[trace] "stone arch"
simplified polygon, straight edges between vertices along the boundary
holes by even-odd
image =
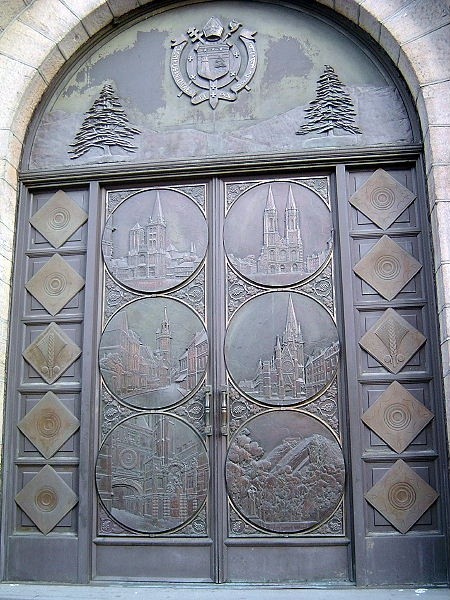
[[[18,179],[18,173],[23,143],[32,115],[42,96],[60,69],[82,46],[103,29],[114,26],[128,11],[153,4],[150,0],[50,0],[35,0],[18,7],[16,2],[8,2],[0,19],[0,71],[4,83],[0,113],[0,191],[2,202],[0,217],[0,295],[3,299],[0,308],[0,356],[6,356],[6,344]],[[450,110],[445,100],[450,94],[450,8],[441,0],[379,3],[375,0],[315,0],[319,4],[332,9],[369,34],[389,56],[407,83],[417,106],[425,145],[425,161],[435,253],[435,265],[441,326],[441,348],[445,359],[450,354],[450,339],[447,335],[446,324],[450,319],[450,290],[450,264],[449,223],[450,207],[450,152],[448,142],[450,131]],[[445,380],[450,394],[450,374],[444,371]],[[49,19],[49,7],[54,18]],[[0,384],[5,379],[1,373]]]

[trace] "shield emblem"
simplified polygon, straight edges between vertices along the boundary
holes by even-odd
[[[211,81],[214,81],[223,77],[230,71],[230,48],[227,44],[219,43],[207,44],[209,45],[202,44],[197,47],[197,72],[199,76]]]

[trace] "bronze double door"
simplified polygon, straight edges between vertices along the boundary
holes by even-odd
[[[328,176],[228,180],[107,190],[102,245],[104,272],[104,300],[98,359],[101,380],[96,479],[96,510],[94,550],[94,575],[99,578],[169,580],[274,582],[349,579],[349,543],[345,510],[345,476],[338,369],[340,353],[334,290],[335,281],[329,180]]]

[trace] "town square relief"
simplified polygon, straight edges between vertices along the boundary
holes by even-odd
[[[335,376],[339,355],[339,346],[337,329],[329,313],[316,301],[302,294],[278,291],[266,293],[250,300],[237,311],[230,322],[225,339],[225,357],[228,370],[234,381],[243,392],[255,399],[267,404],[276,406],[291,405],[306,401],[316,395],[328,385]]]
[[[185,195],[172,189],[158,189],[141,191],[123,201],[114,211],[106,222],[102,242],[104,260],[112,276],[120,282],[135,290],[147,292],[163,291],[174,287],[183,282],[195,272],[205,255],[208,239],[206,221],[199,207]]]
[[[99,451],[96,468],[97,489],[104,507],[113,518],[127,528],[144,533],[159,533],[177,528],[196,515],[204,503],[208,489],[209,471],[205,446],[197,433],[188,425],[176,417],[163,414],[151,413],[126,419],[109,433]]]
[[[307,414],[295,410],[278,411],[272,410],[252,418],[239,429],[232,438],[228,451],[226,463],[226,478],[228,494],[239,513],[255,526],[274,533],[295,533],[310,529],[325,521],[334,513],[341,499],[345,478],[344,460],[338,441],[322,422]]]
[[[232,206],[226,218],[224,237],[227,256],[232,265],[243,275],[257,283],[270,286],[282,286],[294,284],[307,278],[321,267],[330,255],[332,226],[330,210],[322,199],[313,191],[294,182],[280,181],[254,186],[241,195]]]
[[[108,322],[102,335],[99,348],[99,363],[102,376],[111,393],[121,400],[134,407],[151,409],[164,407],[174,404],[194,390],[204,376],[208,358],[208,341],[205,329],[201,321],[192,310],[181,302],[165,297],[155,297],[137,300],[120,309]]]

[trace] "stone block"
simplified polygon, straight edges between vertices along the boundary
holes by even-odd
[[[424,85],[443,80],[450,79],[450,24],[449,24],[420,38],[402,45],[405,56],[414,67],[417,78],[421,85]],[[403,63],[399,62],[399,68],[403,74],[402,64]]]
[[[44,80],[48,83],[55,77],[61,67],[65,64],[66,60],[58,46],[55,45],[50,52],[45,58],[39,67],[38,70]]]
[[[99,31],[113,20],[113,15],[108,5],[106,4],[102,4],[88,15],[82,19],[83,25],[88,33],[92,36]]]
[[[450,126],[434,126],[430,125],[424,141],[425,143],[425,149],[432,164],[450,165]],[[447,192],[447,198],[448,196],[448,190]]]
[[[431,162],[431,168],[428,173],[428,188],[431,205],[440,200],[445,201],[450,199],[450,165],[433,165]]]
[[[15,228],[17,198],[17,192],[4,180],[0,179],[0,204],[1,208],[0,215],[0,221],[10,230],[14,232]]]
[[[12,259],[13,252],[14,234],[12,231],[3,224],[0,223],[0,255],[4,256],[8,258]]]
[[[63,37],[58,43],[58,47],[65,58],[69,58],[89,39],[89,36],[81,22],[79,22],[72,28],[68,34]]]
[[[45,5],[45,9],[42,2],[32,4],[24,11],[20,15],[19,20],[28,25],[52,40],[58,42],[66,36],[68,31],[71,31],[80,21],[78,17],[72,12],[59,0],[46,0]]]
[[[450,125],[450,81],[443,81],[422,87],[423,103],[424,103],[430,125]]]
[[[334,8],[334,0],[318,0],[319,3],[325,6],[332,8]]]
[[[374,40],[378,42],[380,38],[381,28],[381,24],[371,13],[367,11],[364,5],[361,5],[360,9],[359,20],[359,26],[370,35],[371,35]]]
[[[384,24],[399,42],[401,44],[411,41],[450,23],[450,9],[446,6],[442,0],[434,0],[425,2],[422,0],[415,0],[405,6],[398,12],[384,19]]]
[[[445,350],[447,355],[447,360],[450,356],[450,305],[443,307],[439,314],[439,327],[440,333],[441,351],[443,348],[446,344]]]
[[[1,4],[0,17],[0,28],[5,29],[14,18],[26,7],[27,3],[23,0],[2,0]]]
[[[19,166],[22,150],[22,144],[9,130],[3,129],[0,132],[0,159],[4,158],[17,168]]]
[[[364,9],[369,12],[379,21],[383,22],[409,4],[411,0],[392,0],[384,1],[380,2],[380,0],[365,0],[364,5]]]
[[[139,2],[136,0],[108,0],[108,3],[113,14],[116,18],[121,16],[131,11],[139,6]]]
[[[442,263],[450,263],[450,189],[449,192],[449,201],[447,202],[439,201],[435,203],[431,215],[434,251],[435,253],[435,266],[437,267]]]
[[[22,97],[23,91],[32,79],[37,73],[36,69],[5,56],[0,56],[0,81],[8,82],[8,85],[3,86],[2,93],[2,99],[0,103],[0,129],[9,129]]]
[[[12,260],[2,256],[0,256],[0,281],[9,285],[11,284],[12,272],[12,267],[13,265]]]
[[[381,25],[380,34],[380,38],[379,42],[382,47],[386,52],[394,63],[397,64],[399,59],[400,51],[400,46],[398,42],[386,28],[384,25]]]
[[[335,0],[335,4],[334,7],[335,11],[341,14],[347,18],[354,23],[358,23],[359,17],[359,12],[360,8],[358,3],[353,2],[348,2],[348,0]]]
[[[450,306],[450,264],[446,263],[441,263],[441,265],[437,267],[436,274],[437,296],[438,305],[438,309],[442,308],[445,304]]]
[[[11,129],[15,136],[20,140],[24,140],[28,126],[34,111],[47,88],[47,84],[38,71],[35,71],[33,77],[22,87],[20,101],[14,113],[11,125]]]
[[[398,62],[398,67],[405,80],[414,99],[418,99],[420,92],[420,83],[415,69],[412,65],[409,59],[405,54],[403,48],[401,48],[399,57]]]
[[[81,19],[83,19],[96,10],[100,7],[106,5],[105,0],[65,0],[65,5],[74,13]]]
[[[0,178],[5,180],[8,184],[16,190],[18,185],[17,169],[6,159],[0,158]]]
[[[20,21],[16,20],[5,30],[0,41],[0,52],[14,59],[33,67],[37,68],[42,62],[50,51],[54,44],[51,40]]]

